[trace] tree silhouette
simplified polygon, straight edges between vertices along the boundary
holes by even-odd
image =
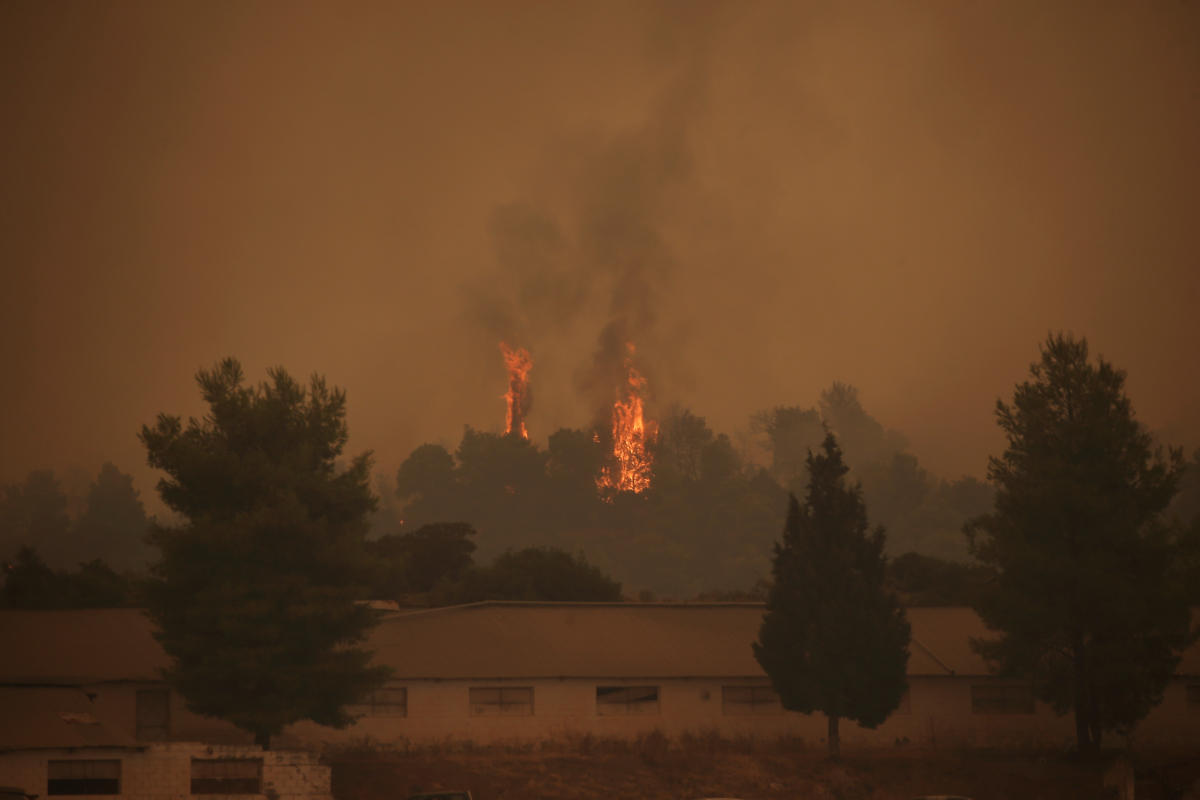
[[[144,569],[151,554],[146,539],[149,529],[149,522],[130,475],[121,472],[112,463],[106,462],[89,489],[82,515],[75,521],[73,536],[76,547],[93,559],[100,557],[118,569]]]
[[[989,477],[998,486],[993,513],[974,520],[968,528],[973,554],[996,572],[976,608],[999,638],[976,643],[981,652],[1004,672],[1032,677],[1037,693],[1060,713],[1074,711],[1078,747],[1082,753],[1097,753],[1104,730],[1129,729],[1161,700],[1162,692],[1189,638],[1190,615],[1179,565],[1186,563],[1182,539],[1157,519],[1176,491],[1183,456],[1177,450],[1164,457],[1135,418],[1131,402],[1124,392],[1124,373],[1102,359],[1091,364],[1086,341],[1059,334],[1048,337],[1028,380],[1016,387],[1011,405],[998,400],[995,415],[1009,442],[1004,454],[990,460]]]
[[[281,368],[269,371],[270,380],[255,387],[244,386],[240,363],[229,358],[210,370],[201,370],[196,377],[209,411],[202,421],[163,415],[140,432],[151,465],[167,473],[157,486],[163,501],[187,520],[181,527],[159,529],[152,537],[162,552],[148,590],[148,612],[160,630],[156,636],[173,662],[166,675],[195,712],[224,719],[249,732],[263,748],[284,726],[303,719],[341,728],[353,720],[344,709],[386,679],[385,669],[368,666],[371,653],[358,646],[376,620],[374,612],[357,602],[371,575],[364,545],[368,516],[376,504],[369,488],[369,454],[359,455],[343,470],[336,465],[347,439],[345,395],[315,375],[306,390]]]
[[[820,452],[807,458],[810,480],[803,505],[792,495],[782,543],[776,544],[771,588],[754,655],[771,680],[785,708],[804,713],[823,711],[828,719],[828,745],[831,756],[838,757],[840,749],[839,720],[845,717],[873,729],[897,708],[905,690],[910,629],[896,597],[887,589],[883,528],[870,529],[858,486],[845,484],[846,468],[833,433],[827,435]]]

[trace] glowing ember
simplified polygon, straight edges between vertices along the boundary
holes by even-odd
[[[524,440],[529,438],[525,423],[525,418],[529,410],[531,399],[528,377],[532,364],[529,352],[523,348],[512,349],[502,341],[500,347],[509,375],[509,387],[504,396],[507,405],[505,434],[519,434]]]
[[[627,379],[622,398],[618,398],[613,406],[612,421],[613,458],[611,463],[603,467],[596,483],[601,491],[625,491],[639,493],[650,487],[652,456],[647,447],[656,438],[657,430],[656,424],[644,418],[644,396],[647,380],[633,367],[632,358],[634,350],[633,344],[627,344],[628,354],[625,360]]]

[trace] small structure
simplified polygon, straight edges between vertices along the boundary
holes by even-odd
[[[149,623],[139,611],[90,612],[0,612],[0,756],[0,783],[43,798],[96,796],[133,798],[137,800],[184,800],[206,794],[268,795],[277,800],[330,800],[330,770],[307,751],[263,751],[249,744],[220,744],[203,741],[173,741],[169,711],[177,701],[154,672],[166,660],[150,634]],[[114,637],[113,645],[91,649],[88,642],[107,633]],[[224,724],[205,720],[198,731],[222,731]],[[61,638],[64,632],[80,634],[78,639]],[[195,715],[181,714],[184,722]]]

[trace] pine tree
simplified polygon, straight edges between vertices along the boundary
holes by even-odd
[[[827,434],[820,453],[808,455],[809,484],[803,505],[792,495],[782,542],[775,545],[772,584],[758,642],[753,645],[755,657],[766,672],[786,709],[805,713],[824,712],[828,719],[828,747],[835,758],[840,752],[839,721],[844,717],[872,729],[884,721],[898,706],[907,687],[906,674],[910,628],[896,597],[885,588],[886,566],[884,529],[870,530],[859,486],[846,484],[847,469],[833,433]]]
[[[89,489],[84,510],[75,522],[73,532],[74,546],[89,559],[101,558],[116,569],[143,571],[150,554],[146,539],[149,528],[149,522],[131,476],[122,472],[110,462],[105,462]]]
[[[1124,389],[1125,374],[1102,359],[1089,363],[1087,342],[1060,334],[1048,337],[1027,381],[1016,387],[1011,405],[998,400],[996,415],[1009,443],[1004,455],[990,460],[989,477],[997,487],[994,512],[967,525],[973,554],[996,573],[976,607],[984,621],[1001,636],[977,643],[978,650],[1003,672],[1032,678],[1038,695],[1061,713],[1074,712],[1079,752],[1096,753],[1105,730],[1128,730],[1158,703],[1183,649],[1191,639],[1186,584],[1180,567],[1188,562],[1187,539],[1158,519],[1176,492],[1183,460],[1179,450],[1163,455],[1137,420]]]
[[[161,528],[151,537],[162,552],[148,590],[148,612],[160,630],[156,636],[173,662],[167,676],[194,712],[225,719],[253,734],[262,747],[286,725],[305,719],[340,728],[353,720],[344,709],[385,680],[387,670],[369,665],[371,654],[359,646],[377,617],[358,602],[371,575],[364,538],[375,501],[369,487],[370,454],[359,455],[343,470],[336,464],[347,439],[345,395],[314,375],[307,391],[280,368],[270,371],[270,380],[256,387],[245,387],[239,362],[229,359],[196,377],[210,412],[201,420],[191,419],[185,429],[180,418],[160,414],[156,426],[141,429],[150,464],[168,474],[157,486],[163,501],[187,521],[178,528]]]

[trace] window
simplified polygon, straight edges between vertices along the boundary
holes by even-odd
[[[168,738],[169,728],[169,690],[138,690],[136,694],[136,739],[144,741],[164,741]]]
[[[191,759],[191,794],[261,794],[262,759]]]
[[[1034,714],[1034,699],[1031,686],[1027,684],[981,684],[971,686],[972,712],[978,714]]]
[[[121,764],[120,760],[49,760],[48,764],[47,779],[47,795],[120,795],[120,782]]]
[[[407,691],[405,687],[384,687],[370,693],[363,703],[355,704],[347,707],[348,712],[357,716],[388,717],[407,717]]]
[[[778,696],[771,685],[746,685],[742,686],[722,686],[722,713],[726,715],[746,715],[780,713],[783,709]]]
[[[1186,697],[1187,707],[1193,711],[1200,711],[1200,684],[1188,684],[1186,688]]]
[[[630,687],[626,686],[598,686],[596,690],[597,713],[601,715],[653,715],[659,713],[659,688],[655,686]]]
[[[529,716],[533,714],[533,687],[485,687],[469,689],[470,712],[472,716],[492,715],[511,716]]]

